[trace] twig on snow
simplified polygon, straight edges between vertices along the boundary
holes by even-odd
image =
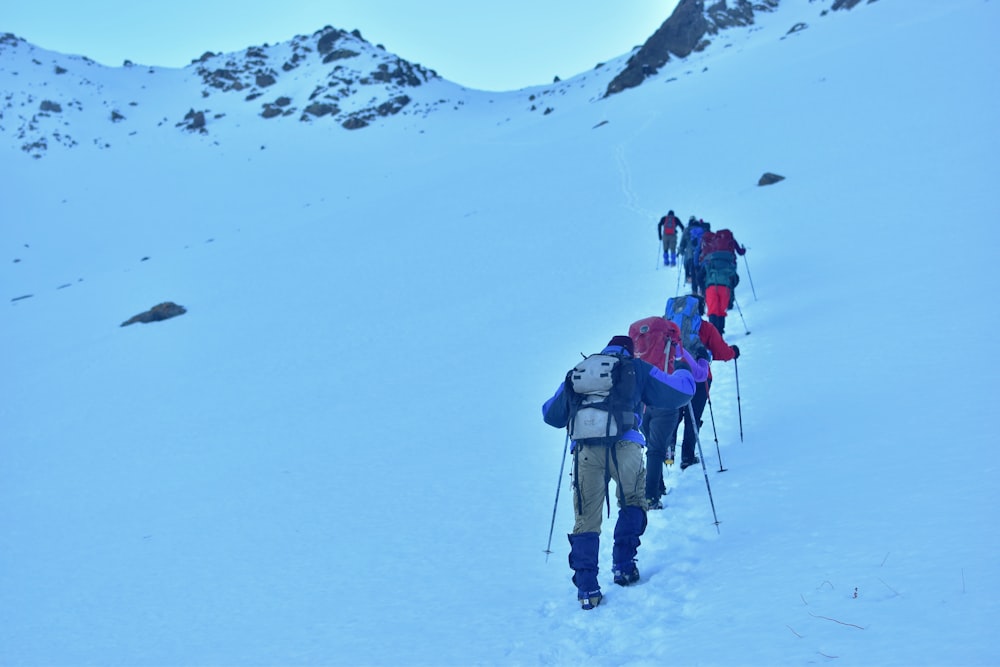
[[[879,581],[897,596],[901,595],[900,594],[883,580],[880,578],[878,578]]]
[[[827,620],[840,624],[847,626],[852,627],[863,630],[866,628],[860,626],[850,623],[843,622],[836,619],[831,618],[815,614],[809,612],[811,616],[822,619]]]

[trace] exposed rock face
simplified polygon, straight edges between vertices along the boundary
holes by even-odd
[[[122,323],[121,327],[127,326],[138,322],[145,323],[160,321],[181,315],[187,312],[184,307],[168,301],[158,304],[150,309],[134,316]]]
[[[276,83],[277,79],[269,73],[261,73],[256,75],[255,80],[256,85],[261,88],[267,87],[272,85]]]
[[[195,111],[194,109],[190,109],[184,117],[183,121],[177,124],[177,126],[192,131],[205,132],[205,128],[206,120],[204,111]]]
[[[764,186],[773,184],[781,181],[785,179],[785,177],[780,175],[769,172],[765,172],[760,178],[758,182],[758,186]]]
[[[318,117],[339,113],[339,109],[336,105],[319,103],[313,103],[305,108],[304,112],[313,116]]]
[[[860,4],[861,0],[835,0],[831,8],[831,9],[835,10],[844,9],[850,10],[857,5]],[[868,0],[869,5],[877,0]]]
[[[629,60],[626,67],[608,86],[605,97],[639,85],[647,75],[653,73],[669,60],[671,52],[678,57],[685,57],[695,50],[708,28],[708,23],[704,14],[704,0],[681,0],[672,14]]]
[[[756,4],[747,0],[718,0],[707,7],[704,0],[681,0],[672,14],[629,60],[625,68],[608,86],[605,97],[629,88],[640,85],[645,78],[653,74],[673,56],[683,58],[694,52],[703,50],[711,42],[705,37],[729,28],[754,25],[754,11],[773,11],[778,5],[780,0],[757,0]]]

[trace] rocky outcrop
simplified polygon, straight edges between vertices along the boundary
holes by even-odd
[[[297,37],[290,42],[292,54],[278,69],[269,59],[274,56],[268,47],[250,47],[240,56],[222,57],[207,53],[193,63],[205,86],[203,97],[219,92],[243,91],[244,101],[251,102],[263,96],[265,89],[282,87],[282,75],[318,57],[327,74],[314,88],[306,101],[287,95],[283,95],[261,105],[260,117],[270,119],[297,115],[300,121],[314,121],[334,117],[346,130],[366,127],[374,118],[398,114],[411,102],[410,97],[401,92],[407,88],[417,87],[438,75],[434,72],[387,53],[380,47],[374,70],[366,71],[368,64],[359,58],[365,50],[371,55],[372,49],[357,30],[348,32],[327,26],[308,37]],[[373,91],[369,103],[360,108],[350,102],[365,94],[363,87],[381,86],[382,91]],[[191,131],[208,132],[203,122],[186,117],[181,126]]]
[[[120,325],[122,327],[137,323],[150,323],[164,320],[184,314],[188,311],[182,306],[168,301],[156,305],[148,310],[133,316]]]
[[[605,93],[605,97],[639,85],[648,76],[654,73],[670,59],[670,54],[683,58],[698,48],[701,38],[709,28],[704,9],[704,0],[681,0],[671,15],[628,61],[625,69],[611,81]]]
[[[703,50],[711,43],[708,37],[730,28],[753,25],[755,11],[773,11],[778,5],[780,0],[757,0],[756,4],[748,0],[718,0],[706,7],[706,0],[681,0],[671,15],[628,61],[624,70],[610,82],[604,96],[608,96],[639,85],[670,60],[671,56],[683,58],[694,52]]]
[[[861,3],[863,0],[835,0],[831,8],[833,10],[845,9],[849,10]],[[867,0],[867,4],[872,4],[878,0]]]
[[[181,127],[189,131],[205,133],[206,120],[205,111],[197,111],[190,109],[185,115],[183,121],[177,123],[177,127]]]
[[[405,108],[412,100],[406,95],[400,95],[385,102],[373,108],[367,108],[357,112],[352,113],[341,125],[346,129],[359,129],[367,126],[377,117],[383,117],[397,114]]]

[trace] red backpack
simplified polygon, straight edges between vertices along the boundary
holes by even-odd
[[[715,252],[736,252],[737,244],[731,231],[727,229],[723,229],[715,232],[706,231],[702,238],[700,260],[704,261],[709,255]]]
[[[672,235],[676,233],[677,224],[680,222],[676,215],[667,215],[662,219],[663,225],[663,232],[666,234]]]
[[[635,357],[651,364],[669,373],[673,372],[673,355],[669,349],[670,341],[680,339],[680,329],[675,323],[663,317],[654,316],[635,321],[629,328],[629,337],[633,340]]]

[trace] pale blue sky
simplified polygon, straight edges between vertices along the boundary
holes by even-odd
[[[592,69],[596,64],[624,54],[650,36],[671,13],[679,0],[504,0],[500,2],[470,2],[466,0],[350,0],[308,1],[291,3],[219,0],[176,0],[170,3],[129,0],[13,0],[0,4],[0,33],[10,32],[42,48],[63,53],[84,55],[104,65],[119,66],[127,59],[139,64],[182,68],[206,51],[220,52],[239,51],[250,45],[273,44],[311,33],[327,25],[348,30],[359,29],[366,39],[408,60],[422,64],[455,83],[487,90],[507,90],[550,82],[557,75],[564,78]]]

